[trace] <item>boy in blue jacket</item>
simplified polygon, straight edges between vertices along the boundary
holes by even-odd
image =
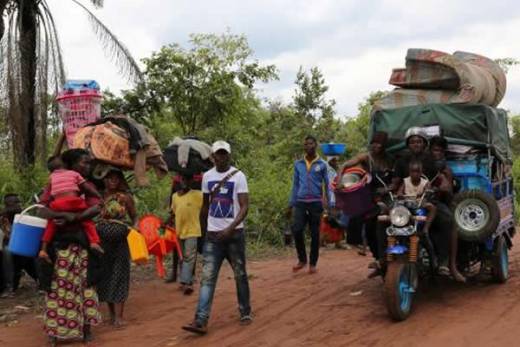
[[[294,167],[293,185],[289,204],[289,208],[293,208],[293,219],[292,230],[294,237],[298,258],[298,263],[293,267],[293,271],[296,272],[304,268],[307,264],[307,257],[304,239],[304,231],[307,224],[309,224],[311,235],[311,246],[309,264],[309,274],[317,273],[316,267],[319,255],[319,230],[320,218],[324,208],[322,201],[324,191],[326,196],[326,200],[329,205],[325,208],[330,208],[334,207],[326,162],[319,157],[316,151],[317,147],[317,140],[312,136],[306,136],[304,144],[304,149],[305,153],[304,158],[296,161]]]

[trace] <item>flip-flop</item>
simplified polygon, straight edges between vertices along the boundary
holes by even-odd
[[[253,321],[253,319],[251,315],[245,315],[240,318],[240,325],[245,326],[250,325]]]
[[[444,266],[439,266],[437,272],[439,275],[446,276],[450,276],[451,274],[451,273],[448,267]]]
[[[201,335],[205,335],[207,332],[207,327],[196,322],[194,322],[187,325],[183,326],[182,327],[183,330],[197,334],[203,336]]]

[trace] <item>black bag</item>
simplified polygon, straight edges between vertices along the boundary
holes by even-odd
[[[213,167],[213,163],[209,159],[209,158],[205,160],[201,158],[200,153],[190,147],[189,153],[188,162],[184,168],[179,165],[178,160],[178,145],[173,145],[166,148],[163,153],[163,157],[168,167],[168,170],[176,172],[182,175],[194,175],[203,172],[207,171]]]

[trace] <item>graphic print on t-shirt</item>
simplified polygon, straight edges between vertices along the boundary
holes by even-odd
[[[209,216],[216,218],[234,218],[233,195],[235,186],[235,182],[230,182],[228,181],[220,187],[219,191],[215,195],[210,205],[209,212]],[[208,184],[209,191],[212,191],[214,186],[220,182],[218,181],[209,181]]]

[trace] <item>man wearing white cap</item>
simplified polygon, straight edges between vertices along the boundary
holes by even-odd
[[[202,181],[202,188],[204,199],[201,215],[201,221],[207,221],[207,231],[203,251],[203,266],[199,299],[194,321],[187,325],[183,326],[183,329],[201,335],[207,333],[207,326],[219,271],[223,261],[227,259],[233,270],[236,283],[240,317],[240,324],[245,325],[252,323],[248,277],[246,270],[244,220],[247,214],[249,202],[248,195],[248,187],[246,177],[242,172],[231,165],[231,147],[226,141],[216,141],[212,146],[215,167],[204,174]]]

